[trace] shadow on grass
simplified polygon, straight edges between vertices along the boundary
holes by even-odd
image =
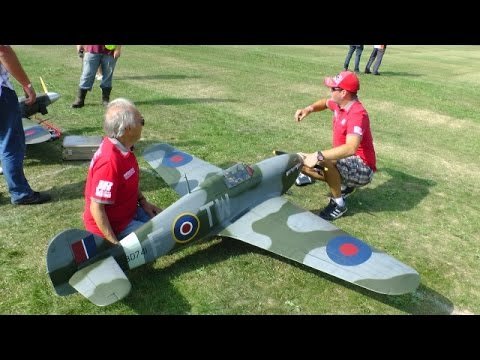
[[[130,307],[138,314],[153,314],[180,315],[191,314],[192,308],[187,299],[175,288],[174,279],[183,274],[201,269],[205,267],[251,251],[251,247],[246,247],[243,243],[236,241],[223,241],[213,244],[205,249],[201,249],[192,254],[188,254],[176,260],[173,260],[171,264],[159,269],[154,269],[151,264],[131,271],[126,274],[132,284],[132,291],[123,301],[126,305]],[[208,240],[201,240],[198,244],[202,244],[208,242]],[[213,314],[208,309],[204,309],[204,313]],[[175,256],[175,254],[165,255],[168,256]],[[203,309],[196,309],[201,312]]]
[[[366,76],[377,77],[383,77],[381,76],[390,77],[418,77],[422,76],[421,74],[417,74],[410,72],[396,71],[398,72],[392,71],[381,71],[380,69],[380,75],[376,76],[372,74],[366,74],[363,72],[362,71],[360,75]]]
[[[129,307],[134,310],[135,313],[145,315],[179,315],[188,314],[191,308],[187,300],[176,290],[172,280],[171,272],[167,269],[154,269],[151,263],[125,273],[133,286],[129,294],[122,302]]]
[[[62,157],[61,144],[63,140],[63,136],[62,138],[52,141],[36,144],[27,145],[26,149],[26,153],[24,163],[24,168],[29,167],[43,165],[57,164],[63,162]]]
[[[154,100],[141,100],[133,101],[137,107],[140,105],[182,105],[204,103],[230,103],[239,102],[239,100],[232,99],[214,98],[162,98]]]
[[[400,295],[388,295],[376,293],[349,283],[326,274],[324,275],[330,280],[382,303],[395,308],[408,314],[419,315],[450,315],[454,309],[453,303],[446,297],[434,290],[420,283],[420,284],[416,291],[412,293]]]
[[[129,271],[127,275],[132,284],[132,290],[128,297],[123,300],[124,304],[130,307],[138,314],[155,314],[178,315],[191,314],[192,308],[187,298],[180,294],[174,284],[175,278],[183,274],[200,269],[205,266],[211,265],[246,253],[253,252],[276,258],[327,280],[397,309],[407,314],[424,315],[447,315],[452,313],[454,307],[451,301],[436,291],[424,285],[420,284],[419,288],[413,293],[401,295],[389,295],[379,294],[298,263],[241,241],[226,238],[219,243],[211,245],[206,249],[202,249],[192,254],[188,254],[174,261],[170,264],[160,269],[154,269],[151,264]],[[205,309],[205,313],[213,314],[211,310]],[[200,313],[203,309],[197,309]]]
[[[348,198],[349,210],[345,215],[353,215],[356,211],[369,213],[389,211],[406,211],[416,207],[429,193],[429,189],[437,184],[432,180],[419,178],[394,169],[387,168],[383,168],[378,170],[384,172],[392,176],[386,182],[374,188],[367,187],[358,189],[355,194]]]
[[[367,297],[372,298],[387,305],[398,309],[408,314],[424,315],[446,315],[451,314],[454,309],[453,303],[450,300],[434,290],[420,283],[416,291],[412,293],[401,295],[386,295],[377,293],[366,289],[315,269],[310,268],[304,265],[265,250],[253,246],[248,244],[244,245],[253,247],[250,251],[256,251],[259,253],[263,253],[267,256],[271,256],[316,275],[323,277],[328,280],[339,285],[362,294]]]
[[[192,79],[201,78],[201,76],[180,75],[170,74],[159,74],[155,75],[151,75],[131,76],[115,76],[115,81],[122,80],[152,80],[156,79],[163,80],[171,80],[188,79]]]

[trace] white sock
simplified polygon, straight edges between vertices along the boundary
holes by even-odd
[[[345,206],[345,202],[342,196],[338,198],[334,198],[334,200],[339,206],[343,207]]]

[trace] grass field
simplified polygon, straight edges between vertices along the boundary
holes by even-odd
[[[480,172],[480,114],[478,110],[480,87],[480,46],[400,46],[390,45],[385,54],[379,76],[361,74],[360,99],[369,112],[377,154],[378,170],[372,183],[348,198],[348,214],[335,221],[335,225],[416,269],[421,274],[421,285],[415,293],[399,296],[379,295],[230,238],[212,238],[127,273],[133,287],[131,292],[123,301],[104,308],[97,307],[78,294],[62,297],[56,296],[46,273],[45,256],[49,239],[66,228],[82,228],[83,192],[88,162],[66,162],[61,160],[61,140],[28,146],[24,170],[33,189],[51,192],[54,201],[43,205],[16,207],[11,205],[4,179],[0,183],[0,313],[5,314],[459,314],[480,313],[480,228],[479,224]],[[323,84],[323,77],[340,72],[348,46],[125,46],[115,72],[112,97],[126,97],[136,104],[144,116],[146,124],[137,151],[141,169],[150,170],[140,154],[147,145],[158,142],[167,142],[220,167],[227,167],[238,161],[253,163],[271,156],[272,149],[309,152],[331,146],[331,112],[314,113],[301,123],[294,123],[294,111],[330,94]],[[70,109],[78,87],[81,62],[72,46],[13,46],[37,90],[41,90],[39,75],[44,78],[49,89],[63,96],[49,108],[48,119],[60,127],[64,135],[102,135],[103,111],[99,82],[88,95],[84,109]],[[328,189],[324,183],[302,188],[292,187],[287,196],[291,201],[315,212],[326,205]],[[165,208],[177,199],[176,193],[148,171],[143,171],[141,177],[143,193],[154,203]],[[361,65],[363,70],[371,49],[370,45],[365,47]]]

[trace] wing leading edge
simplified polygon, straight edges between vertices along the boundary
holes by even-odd
[[[235,238],[324,272],[362,287],[382,294],[397,295],[412,292],[419,286],[420,276],[415,270],[385,253],[378,250],[339,229],[333,225],[308,211],[293,204],[283,197],[274,197],[253,208],[246,214],[225,228],[219,235]]]

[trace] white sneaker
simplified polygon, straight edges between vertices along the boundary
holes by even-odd
[[[4,174],[3,173],[3,170],[1,166],[0,168],[0,175]]]
[[[312,178],[302,173],[300,173],[295,181],[295,184],[298,186],[302,186],[310,184],[311,184],[315,181]]]
[[[97,75],[95,76],[96,80],[101,81],[103,79],[103,75]]]

